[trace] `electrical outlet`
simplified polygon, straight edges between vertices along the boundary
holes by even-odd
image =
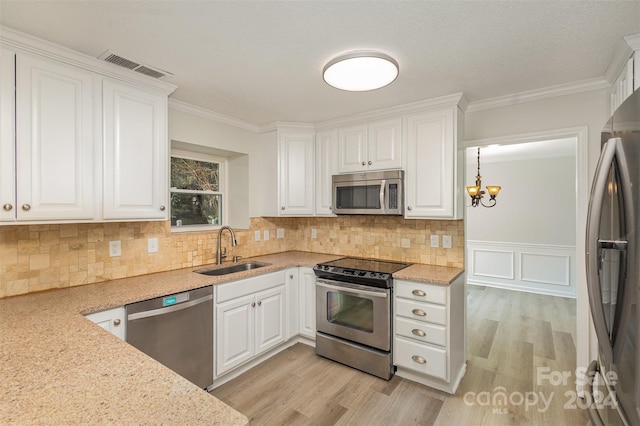
[[[431,235],[430,238],[430,247],[434,248],[438,248],[439,246],[439,236],[437,235]]]
[[[277,231],[277,238],[280,239],[284,238],[285,230],[282,228],[278,228]]]
[[[443,248],[447,248],[448,249],[452,248],[452,237],[449,235],[444,235],[443,238]]]
[[[148,238],[148,253],[154,253],[158,252],[158,238]]]
[[[317,237],[317,232],[316,228],[312,228],[311,231],[311,237],[312,239],[316,239]]]
[[[401,247],[404,248],[410,248],[411,246],[410,239],[408,238],[402,238],[401,241]]]
[[[263,235],[264,235],[263,240],[265,241],[269,240],[269,230],[264,230]]]
[[[258,242],[261,240],[261,233],[258,229],[257,232],[256,230],[254,234],[255,236],[255,241]]]
[[[109,244],[109,256],[112,257],[117,257],[121,256],[121,242],[122,241],[119,240],[115,241],[110,241]]]

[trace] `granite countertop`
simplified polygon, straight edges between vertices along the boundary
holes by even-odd
[[[245,278],[291,267],[308,266],[342,257],[302,252],[287,252],[242,260],[266,262],[272,265],[224,276],[208,276],[192,272],[207,266],[152,274],[100,283],[0,299],[0,365],[2,372],[0,383],[0,424],[80,424],[217,424],[232,425],[247,424],[248,418],[141,352],[84,318],[82,314],[113,308],[138,301],[197,288]],[[462,273],[461,269],[437,267],[426,265],[413,265],[393,275],[398,278],[446,284]]]

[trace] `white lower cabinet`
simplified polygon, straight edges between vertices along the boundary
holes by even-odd
[[[215,355],[216,377],[221,375],[286,341],[286,314],[285,310],[286,290],[285,271],[280,271],[247,279],[220,285],[214,287],[216,293],[215,318]]]
[[[125,313],[125,307],[120,307],[108,310],[96,312],[85,315],[85,317],[104,329],[108,331],[124,341],[126,336]]]
[[[299,311],[299,334],[310,339],[315,340],[316,336],[316,332],[315,279],[315,274],[312,268],[304,267],[300,267],[298,279]]]
[[[449,393],[454,394],[464,374],[466,366],[466,331],[464,273],[448,285],[430,284],[396,279],[394,283],[394,336],[393,349],[394,363],[397,367],[397,375]]]

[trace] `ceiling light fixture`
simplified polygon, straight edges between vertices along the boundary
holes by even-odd
[[[398,77],[399,69],[397,62],[388,55],[379,52],[371,51],[354,51],[338,56],[325,65],[323,72],[323,78],[327,84],[339,89],[347,91],[366,91],[373,90],[384,87],[394,81]]]
[[[482,185],[481,181],[480,168],[480,149],[478,146],[477,163],[477,170],[476,181],[475,186],[467,186],[467,191],[471,199],[471,206],[476,207],[481,204],[484,207],[492,207],[496,205],[496,197],[501,189],[501,186],[488,186],[486,187],[490,196],[489,205],[485,205],[482,201],[483,196],[485,193],[485,191],[481,190]]]

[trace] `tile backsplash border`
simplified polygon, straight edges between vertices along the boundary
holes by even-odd
[[[51,289],[68,287],[214,263],[218,231],[171,233],[170,222],[158,222],[136,222],[0,226],[0,298]],[[294,250],[456,267],[464,267],[464,222],[460,220],[451,221],[435,220],[412,220],[391,216],[340,216],[335,217],[283,218],[251,218],[250,229],[235,229],[238,247],[231,247],[228,233],[224,233],[222,245],[228,247],[229,260],[234,255],[249,257]],[[121,240],[121,257],[109,257],[109,241]],[[147,253],[147,238],[158,238],[158,253]],[[452,249],[442,249],[442,235],[452,235]],[[430,248],[431,234],[439,235],[440,248]],[[284,229],[284,238],[277,238],[277,229]],[[255,242],[255,231],[260,231],[260,242]],[[264,240],[264,230],[269,231],[269,240]],[[313,229],[317,238],[311,238]]]

